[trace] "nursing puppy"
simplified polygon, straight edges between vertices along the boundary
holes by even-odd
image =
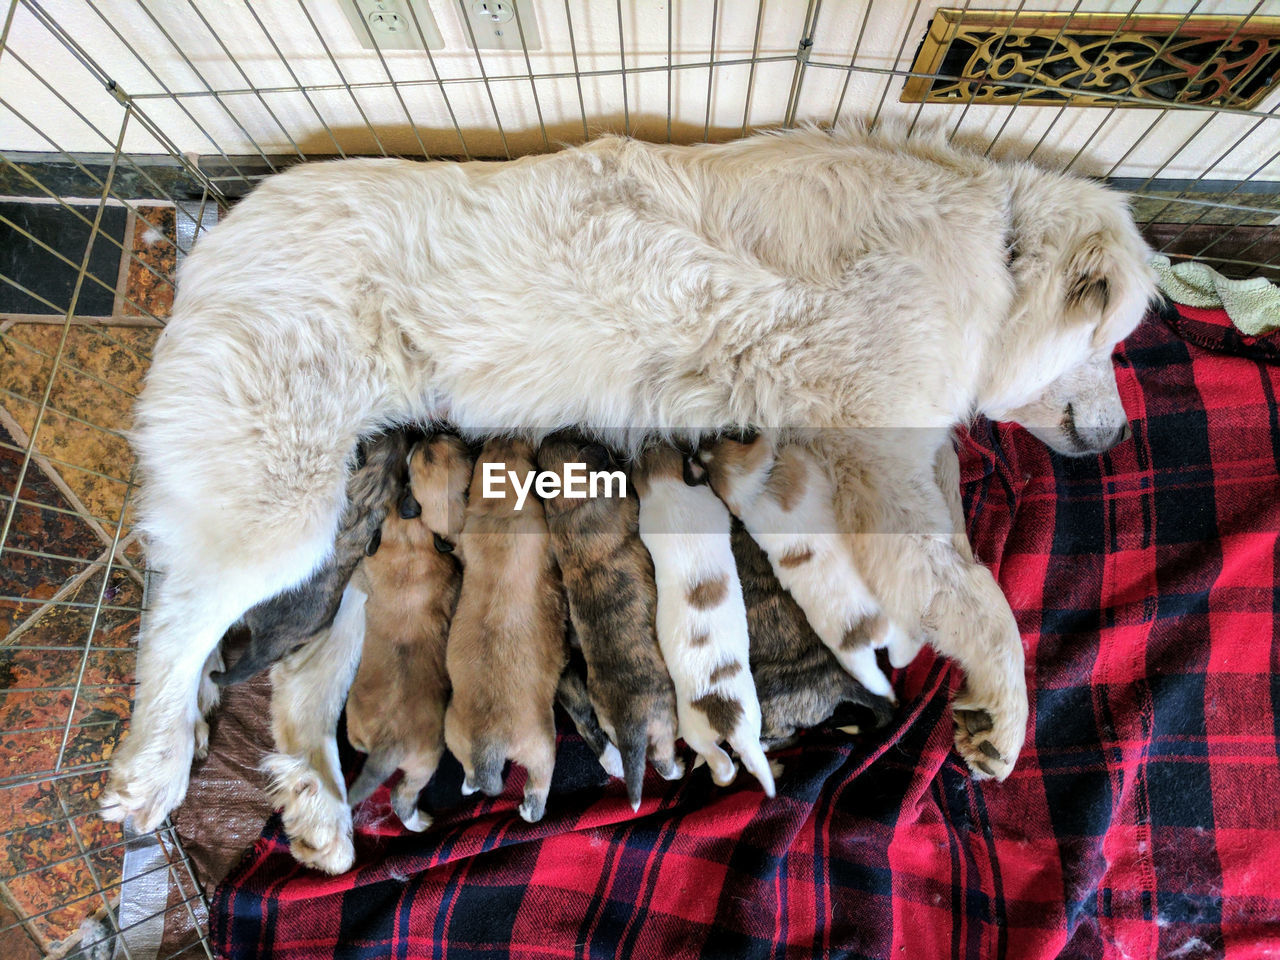
[[[568,658],[557,688],[557,703],[566,711],[582,739],[595,754],[601,766],[610,776],[621,779],[624,775],[621,756],[618,750],[601,727],[587,690],[587,665],[580,648],[573,637],[571,627],[567,646]]]
[[[339,606],[343,590],[360,560],[377,550],[379,533],[383,520],[404,484],[408,439],[402,430],[392,430],[360,443],[359,455],[363,461],[347,482],[347,500],[331,555],[305,582],[251,608],[222,641],[225,669],[210,675],[215,684],[222,686],[244,681],[304,644],[330,626]]]
[[[733,521],[731,541],[745,602],[750,640],[750,663],[762,715],[762,739],[767,750],[788,742],[797,730],[816,726],[829,719],[839,706],[846,703],[864,707],[873,713],[877,727],[892,717],[891,703],[884,697],[873,693],[846,672],[813,631],[803,611],[777,580],[768,557],[739,520]]]
[[[530,823],[542,818],[555,760],[554,700],[565,663],[565,607],[541,500],[529,494],[519,509],[512,483],[502,483],[499,496],[485,497],[484,464],[500,464],[503,471],[513,471],[527,491],[534,467],[532,446],[521,441],[497,439],[486,442],[477,460],[458,549],[466,572],[448,639],[447,665],[454,692],[444,719],[446,744],[465,770],[464,795],[480,791],[492,797],[502,791],[503,765],[508,758],[525,767],[527,776],[520,816]]]
[[[966,671],[965,707],[990,719],[991,733],[977,742],[958,724],[956,747],[977,774],[1006,777],[1027,732],[1024,663],[1017,627],[991,575],[935,534],[950,522],[932,467],[952,428],[975,415],[1024,423],[1055,449],[1075,455],[1096,453],[1119,441],[1126,421],[1110,360],[1114,346],[1135,328],[1155,291],[1148,253],[1121,196],[1080,178],[966,151],[936,133],[849,126],[758,135],[735,143],[682,147],[611,138],[506,164],[363,159],[300,165],[265,181],[198,244],[180,268],[172,317],[154,353],[131,433],[141,475],[139,518],[150,565],[167,573],[152,593],[139,644],[137,698],[128,736],[115,751],[103,811],[144,831],[155,827],[186,793],[201,672],[223,633],[254,605],[306,580],[330,552],[345,501],[349,450],[378,424],[448,418],[465,433],[540,436],[539,424],[612,431],[632,453],[646,440],[756,424],[782,428],[832,427],[824,454],[843,512],[853,499],[845,484],[874,486],[898,537],[860,567],[889,616],[911,634],[927,616],[936,645]]]
[[[543,442],[537,454],[539,468],[562,477],[559,492],[543,499],[553,552],[562,578],[572,623],[587,666],[587,691],[602,729],[620,752],[628,796],[634,810],[640,806],[646,756],[662,776],[674,780],[684,773],[675,756],[676,721],[674,692],[655,633],[656,592],[652,560],[638,533],[639,504],[603,446],[558,435]],[[590,472],[615,472],[622,485],[600,496],[569,497],[564,482],[567,464],[582,464]]]
[[[910,640],[892,624],[866,586],[856,566],[850,546],[836,526],[833,485],[826,471],[805,448],[791,443],[778,450],[772,437],[760,432],[747,442],[725,437],[700,450],[697,457],[712,488],[768,555],[774,574],[804,612],[813,629],[845,669],[872,692],[893,699],[892,687],[876,663],[875,650],[882,647],[906,648]]]
[[[353,580],[366,594],[363,656],[347,701],[347,735],[351,745],[369,756],[347,795],[352,807],[365,799],[398,768],[405,774],[392,792],[392,807],[406,828],[417,831],[428,827],[432,820],[417,807],[418,796],[435,772],[444,749],[444,717],[450,689],[446,665],[447,639],[462,580],[462,569],[452,554],[462,525],[471,473],[471,458],[465,444],[454,436],[438,435],[415,445],[409,459],[409,494],[383,523],[380,549],[360,565]]]
[[[732,782],[737,767],[718,743],[727,741],[771,798],[775,791],[774,777],[762,748],[760,707],[749,667],[749,642],[746,610],[730,544],[730,514],[709,488],[685,484],[685,457],[667,445],[643,452],[632,474],[639,498],[639,533],[653,561],[656,585],[656,627],[662,654],[674,685],[680,736],[708,765],[718,786]]]

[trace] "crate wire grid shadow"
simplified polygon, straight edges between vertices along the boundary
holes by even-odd
[[[0,827],[8,852],[0,864],[0,952],[8,956],[209,956],[205,892],[171,825],[141,838],[98,819],[96,803],[131,700],[135,635],[146,604],[147,575],[130,508],[136,477],[124,431],[155,340],[169,313],[174,267],[198,236],[263,176],[303,159],[360,154],[499,159],[583,141],[605,130],[676,142],[728,139],[761,128],[858,116],[944,123],[950,135],[985,139],[987,147],[1109,177],[1133,193],[1136,214],[1157,247],[1176,259],[1200,259],[1237,276],[1280,277],[1276,229],[1280,208],[1276,150],[1280,101],[1273,93],[1251,110],[1143,99],[1130,89],[1097,94],[1102,107],[1010,105],[982,108],[974,100],[945,106],[898,102],[906,81],[957,81],[958,76],[913,71],[914,54],[935,10],[855,0],[766,5],[765,0],[714,0],[691,10],[656,6],[644,25],[659,38],[653,50],[637,51],[636,4],[536,3],[544,47],[553,28],[569,42],[553,61],[527,45],[518,7],[519,52],[441,51],[423,45],[424,50],[376,55],[377,76],[351,77],[333,51],[339,39],[319,15],[326,0],[297,0],[297,6],[243,5],[274,57],[250,63],[235,56],[208,0],[162,4],[131,0],[7,0],[0,40],[0,68],[26,78],[78,125],[77,146],[66,145],[40,112],[0,92],[8,129],[35,134],[41,149],[13,149],[0,138],[1,234],[28,266],[0,263],[0,285],[18,307],[0,314],[0,518]],[[283,17],[320,52],[307,70],[289,58],[272,27]],[[34,35],[57,45],[73,67],[51,73],[25,45]],[[193,61],[181,43],[194,30],[215,41],[223,62]],[[187,68],[167,77],[151,65],[152,44],[159,44]],[[1225,51],[1266,5],[1243,4],[1238,24],[1219,41]],[[146,36],[134,36],[114,21],[115,5],[147,20]],[[1208,157],[1191,176],[1161,178],[1189,152]],[[1215,169],[1239,153],[1252,156],[1243,174],[1216,180]],[[1140,114],[1133,142],[1118,148],[1106,133]],[[1131,16],[1163,5],[1123,2],[1113,41]],[[888,58],[872,54],[870,36],[888,22]],[[89,51],[105,35],[118,59],[113,68]],[[1136,177],[1128,167],[1148,150],[1160,161]],[[131,90],[118,80],[121,62],[146,83]],[[1175,16],[1169,44],[1202,4]],[[289,83],[254,81],[266,63]],[[55,220],[53,232],[26,216],[28,206]],[[455,15],[448,0],[432,0],[437,21]],[[1060,4],[1065,32],[1083,4]],[[205,74],[229,72],[240,82],[218,87]],[[725,48],[729,24],[751,45]],[[1157,143],[1169,125],[1187,131],[1174,142]],[[682,19],[695,16],[701,25],[692,42]],[[332,75],[321,83],[302,80],[317,69]],[[589,12],[599,36],[581,35]],[[1025,94],[1049,88],[1022,82]],[[401,117],[392,126],[369,115]]]

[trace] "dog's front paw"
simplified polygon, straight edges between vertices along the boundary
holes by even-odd
[[[263,769],[271,778],[267,793],[271,803],[282,810],[282,823],[289,840],[291,853],[300,863],[329,874],[340,874],[351,868],[354,861],[351,812],[344,797],[338,797],[325,788],[320,776],[303,759],[274,753],[263,761]]]
[[[113,757],[109,781],[100,802],[100,813],[107,821],[122,822],[130,818],[134,830],[145,833],[158,828],[170,811],[180,804],[185,795],[196,741],[193,729],[188,727],[156,737],[144,737],[134,733],[129,734]]]
[[[992,778],[1002,781],[1009,775],[1018,757],[1025,739],[1027,716],[1026,696],[1024,691],[1013,691],[1002,705],[994,699],[975,696],[966,688],[961,689],[954,706],[956,748],[971,770],[976,779]]]

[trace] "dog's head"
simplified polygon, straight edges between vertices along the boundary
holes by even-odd
[[[467,447],[457,436],[438,434],[416,443],[409,456],[409,493],[420,509],[416,515],[433,534],[436,548],[442,552],[452,552],[463,523],[472,469],[471,457]]]
[[[1110,359],[1116,345],[1136,328],[1156,293],[1149,249],[1138,232],[1123,197],[1089,181],[1018,167],[1013,175],[1009,268],[1014,281],[1015,299],[1001,348],[991,357],[987,377],[987,395],[981,411],[994,419],[1018,422],[1060,454],[1092,455],[1110,448],[1126,434],[1127,422]]]
[[[739,430],[725,433],[716,440],[701,447],[686,469],[686,482],[708,482],[716,494],[727,501],[732,501],[741,494],[748,493],[753,497],[766,477],[774,460],[776,445],[772,435],[752,430]]]

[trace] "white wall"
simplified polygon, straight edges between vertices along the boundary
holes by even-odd
[[[432,82],[400,86],[403,107],[388,85],[348,93],[296,0],[249,0],[297,76],[295,82],[253,18],[246,0],[194,0],[232,56],[194,14],[190,0],[35,0],[120,87],[137,98],[142,112],[182,151],[205,154],[335,153],[318,113],[347,152],[378,153],[380,148],[359,113],[362,109],[388,151],[420,155],[419,137],[429,152],[455,154],[460,148],[439,87]],[[1040,152],[1069,157],[1088,144],[1076,167],[1083,172],[1138,176],[1280,179],[1280,163],[1255,173],[1280,147],[1280,120],[1142,109],[1019,107],[1001,137],[1000,148],[1026,153],[1051,126]],[[84,66],[20,3],[0,68],[0,150],[110,151],[119,132],[123,109]],[[937,2],[877,0],[866,18],[867,0],[823,0],[811,59],[848,64],[866,17],[857,59],[862,66],[907,69]],[[397,81],[432,81],[427,55],[417,51],[386,53],[386,66],[361,46],[335,0],[304,0],[348,83],[386,83],[388,70]],[[963,132],[993,138],[1013,108],[898,104],[902,78],[855,72],[844,93],[843,115],[900,114],[963,123]],[[485,51],[482,67],[495,80],[489,86],[512,153],[542,150],[543,142],[523,54]],[[618,68],[618,7],[606,0],[569,0],[580,71]],[[624,0],[622,21],[627,67],[666,67],[668,9],[665,0]],[[503,146],[484,84],[472,82],[448,85],[448,97],[473,155],[502,156]],[[702,138],[708,99],[708,70],[675,70],[669,80],[673,135],[680,142]],[[660,140],[667,136],[668,72],[629,76],[626,87],[633,134]],[[529,55],[534,73],[574,72],[564,0],[534,0],[543,47]],[[676,2],[671,33],[675,64],[704,61],[711,49],[712,0]],[[743,125],[749,67],[718,67],[711,90],[711,138],[734,137]],[[454,0],[428,0],[447,45],[431,55],[444,78],[478,78],[477,54],[467,46]],[[538,100],[553,140],[576,141],[583,137],[577,84],[570,78],[537,81]],[[752,50],[759,0],[719,0],[714,53],[717,59],[747,58]],[[806,6],[804,0],[764,0],[760,56],[792,56],[800,38]],[[794,62],[758,65],[747,120],[761,126],[783,119]],[[623,82],[616,76],[581,80],[590,131],[623,129]],[[797,119],[833,119],[847,73],[809,67],[805,75]],[[125,134],[125,150],[135,153],[165,152],[143,123],[134,119]],[[333,88],[310,93],[311,104],[297,91],[204,95],[209,87],[221,91],[297,86],[297,82]],[[1257,0],[1205,0],[1196,12],[1249,13]],[[1183,12],[1194,4],[1142,0],[1138,12]],[[1133,0],[1091,0],[1087,10],[1128,12]],[[1023,9],[1072,10],[1079,3],[1027,1]],[[975,0],[973,8],[1014,8],[1018,0]],[[1280,96],[1273,94],[1260,110],[1276,109]],[[170,35],[172,44],[146,14],[148,9]],[[117,29],[136,53],[113,35],[105,20]],[[80,119],[56,95],[64,96],[86,119]]]

